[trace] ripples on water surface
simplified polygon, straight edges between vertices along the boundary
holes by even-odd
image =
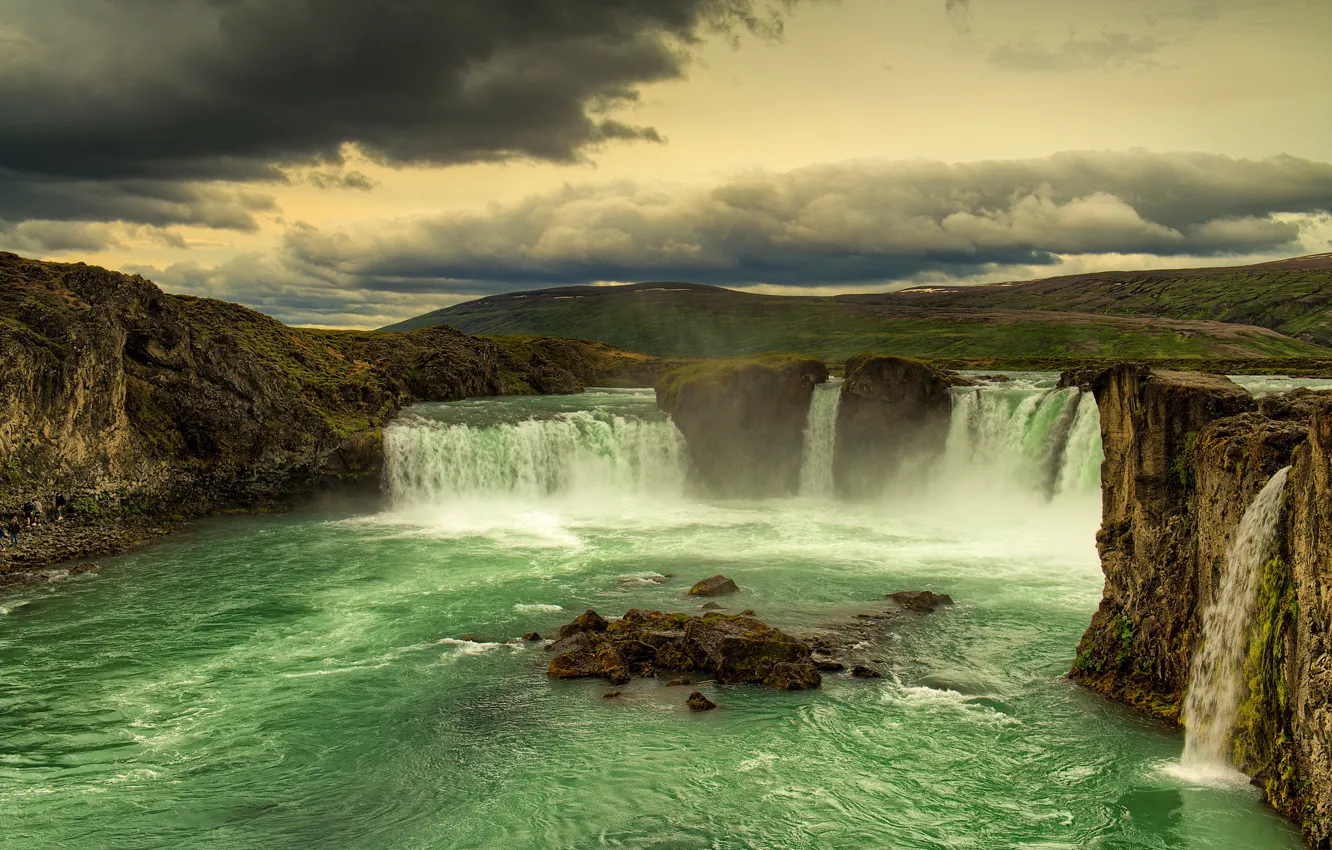
[[[1069,487],[1051,499],[1027,482],[1006,487],[968,442],[964,464],[951,447],[948,473],[877,505],[847,506],[814,497],[756,503],[709,503],[686,496],[668,430],[651,412],[651,394],[623,392],[564,399],[493,400],[420,408],[412,428],[434,428],[440,440],[400,444],[396,507],[376,515],[257,517],[213,521],[143,552],[105,561],[101,573],[0,599],[0,847],[699,848],[1296,847],[1299,836],[1246,787],[1194,788],[1164,770],[1180,753],[1180,735],[1061,679],[1103,584],[1093,543],[1099,508],[1095,487]],[[718,571],[734,577],[745,591],[737,600],[778,625],[811,625],[879,606],[886,591],[926,587],[951,593],[959,604],[897,630],[880,648],[892,675],[866,682],[829,675],[819,691],[796,693],[703,685],[722,710],[694,716],[681,709],[685,690],[637,680],[610,702],[604,682],[550,682],[544,675],[547,653],[514,639],[532,628],[547,633],[589,606],[613,615],[633,606],[690,610],[683,593],[692,581]],[[424,465],[459,463],[448,429],[461,423],[486,433],[490,463],[510,464],[508,473],[456,481]],[[528,417],[579,432],[535,440]],[[512,470],[522,463],[559,465],[525,478]]]

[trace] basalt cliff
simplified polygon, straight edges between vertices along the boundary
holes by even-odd
[[[888,485],[902,474],[905,465],[927,468],[945,447],[951,413],[950,387],[969,384],[968,380],[914,358],[862,355],[847,360],[837,415],[833,477],[837,494],[853,498],[880,496]]]
[[[828,379],[828,370],[821,360],[791,355],[772,355],[753,358],[703,361],[668,372],[656,386],[658,406],[670,416],[687,441],[695,483],[711,495],[727,497],[756,497],[792,495],[798,490],[806,424],[813,388]]]
[[[296,329],[237,304],[165,293],[148,280],[82,264],[44,263],[0,252],[0,507],[7,516],[29,497],[66,493],[79,516],[158,513],[186,516],[226,509],[272,507],[325,488],[378,482],[382,457],[381,426],[406,404],[500,394],[577,392],[589,384],[651,385],[661,373],[659,361],[593,343],[548,338],[482,339],[441,326],[402,334]]]
[[[701,361],[668,372],[656,386],[659,407],[670,416],[684,436],[690,452],[694,481],[708,494],[726,497],[766,497],[794,495],[798,491],[814,387],[830,377],[824,362],[794,355],[770,355],[752,358]],[[837,495],[858,498],[879,496],[905,466],[927,467],[945,446],[951,409],[950,387],[970,383],[956,374],[910,358],[859,354],[847,361],[837,407],[832,474]]]
[[[1290,465],[1273,551],[1257,574],[1257,597],[1244,628],[1243,697],[1231,735],[1235,765],[1253,777],[1271,803],[1299,823],[1311,846],[1328,847],[1332,838],[1332,570],[1332,395],[1300,391],[1257,399],[1225,377],[1154,370],[1122,364],[1104,371],[1064,374],[1063,382],[1091,388],[1099,404],[1105,459],[1102,469],[1103,524],[1097,540],[1106,579],[1103,599],[1079,645],[1071,679],[1165,719],[1179,722],[1193,659],[1203,642],[1203,613],[1213,598],[1243,512],[1277,471]]]

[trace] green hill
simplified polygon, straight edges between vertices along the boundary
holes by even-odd
[[[642,353],[672,356],[739,356],[772,351],[797,351],[836,360],[867,351],[935,358],[1271,358],[1324,358],[1332,356],[1332,261],[1309,258],[1276,264],[1228,269],[1086,275],[1013,284],[918,289],[880,295],[817,297],[768,296],[688,283],[664,282],[605,287],[576,286],[491,296],[429,313],[383,330],[405,330],[442,323],[481,335],[554,335],[597,340]]]
[[[975,308],[1074,312],[1216,321],[1259,326],[1321,346],[1332,346],[1332,254],[1321,254],[1262,264],[1227,268],[1095,273],[975,287],[924,287],[891,294],[885,298],[893,304],[909,304],[922,308]],[[865,296],[865,300],[874,302],[886,296]]]

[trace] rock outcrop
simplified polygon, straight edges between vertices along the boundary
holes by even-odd
[[[692,711],[698,712],[712,710],[718,706],[699,691],[692,691],[686,699],[686,706]]]
[[[711,613],[700,616],[631,609],[621,619],[608,621],[590,610],[559,630],[560,638],[550,649],[554,654],[547,673],[553,678],[601,677],[614,684],[624,684],[635,676],[646,677],[664,673],[708,672],[724,684],[756,683],[779,689],[795,690],[819,687],[821,679],[811,660],[809,645],[750,616]]]
[[[1255,778],[1270,802],[1302,825],[1306,839],[1318,847],[1332,839],[1332,664],[1328,654],[1332,622],[1332,466],[1332,395],[1301,391],[1258,400],[1225,377],[1163,371],[1127,364],[1089,375],[1066,376],[1069,382],[1091,387],[1099,404],[1105,459],[1102,469],[1103,524],[1097,539],[1106,581],[1103,599],[1079,645],[1071,679],[1164,719],[1179,722],[1193,657],[1201,646],[1203,614],[1214,595],[1229,549],[1244,512],[1277,470],[1291,464],[1275,553],[1258,578],[1258,597],[1246,632],[1245,692],[1232,734],[1236,764]]]
[[[900,591],[886,594],[886,598],[893,600],[907,610],[924,613],[931,613],[941,606],[949,606],[953,604],[951,596],[930,591]]]
[[[736,593],[740,590],[733,580],[719,574],[708,578],[701,580],[691,587],[687,594],[694,596],[700,596],[709,597]]]
[[[881,494],[906,465],[918,464],[923,468],[942,451],[948,434],[951,411],[950,387],[967,383],[957,375],[912,358],[863,355],[848,359],[838,407],[833,472],[835,490],[841,495],[852,497],[872,497]]]
[[[761,497],[791,495],[798,491],[808,409],[815,385],[828,379],[827,367],[817,359],[784,355],[696,363],[670,372],[656,386],[658,406],[669,415],[686,439],[690,454],[694,480],[709,494],[726,497]]]
[[[43,263],[0,252],[0,467],[0,510],[12,510],[32,495],[68,494],[76,517],[160,512],[177,517],[223,509],[276,506],[317,490],[362,482],[378,486],[382,449],[381,428],[404,404],[511,393],[579,391],[585,384],[654,378],[660,362],[595,343],[551,339],[485,340],[442,327],[407,334],[295,329],[236,304],[164,293],[148,280],[81,264]]]

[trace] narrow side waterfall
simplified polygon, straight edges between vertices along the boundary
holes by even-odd
[[[955,389],[950,429],[944,458],[945,474],[960,476],[984,475],[993,483],[1000,480],[1053,497],[1061,493],[1095,490],[1099,484],[1099,468],[1102,458],[1098,410],[1093,396],[1073,388],[1054,389],[1025,386],[988,385]]]
[[[409,413],[384,430],[386,485],[393,502],[434,502],[468,497],[505,496],[536,498],[562,493],[635,492],[672,495],[683,491],[688,456],[681,435],[670,422],[584,410],[558,413],[553,417],[483,425],[443,422]]]
[[[1074,419],[1069,432],[1063,460],[1055,487],[1055,492],[1078,492],[1098,489],[1100,480],[1100,464],[1104,460],[1100,429],[1100,412],[1093,394],[1088,392],[1080,394]]]
[[[1203,616],[1203,646],[1194,654],[1183,712],[1186,730],[1186,742],[1182,762],[1184,767],[1203,770],[1230,769],[1229,739],[1244,688],[1243,673],[1246,628],[1254,601],[1258,575],[1271,554],[1276,535],[1284,488],[1289,471],[1288,466],[1276,473],[1256,497],[1243,516],[1227,556],[1227,561],[1213,600]]]
[[[812,396],[805,431],[805,441],[799,491],[802,496],[827,497],[833,493],[833,465],[836,435],[836,424],[842,381],[835,379],[816,387]]]

